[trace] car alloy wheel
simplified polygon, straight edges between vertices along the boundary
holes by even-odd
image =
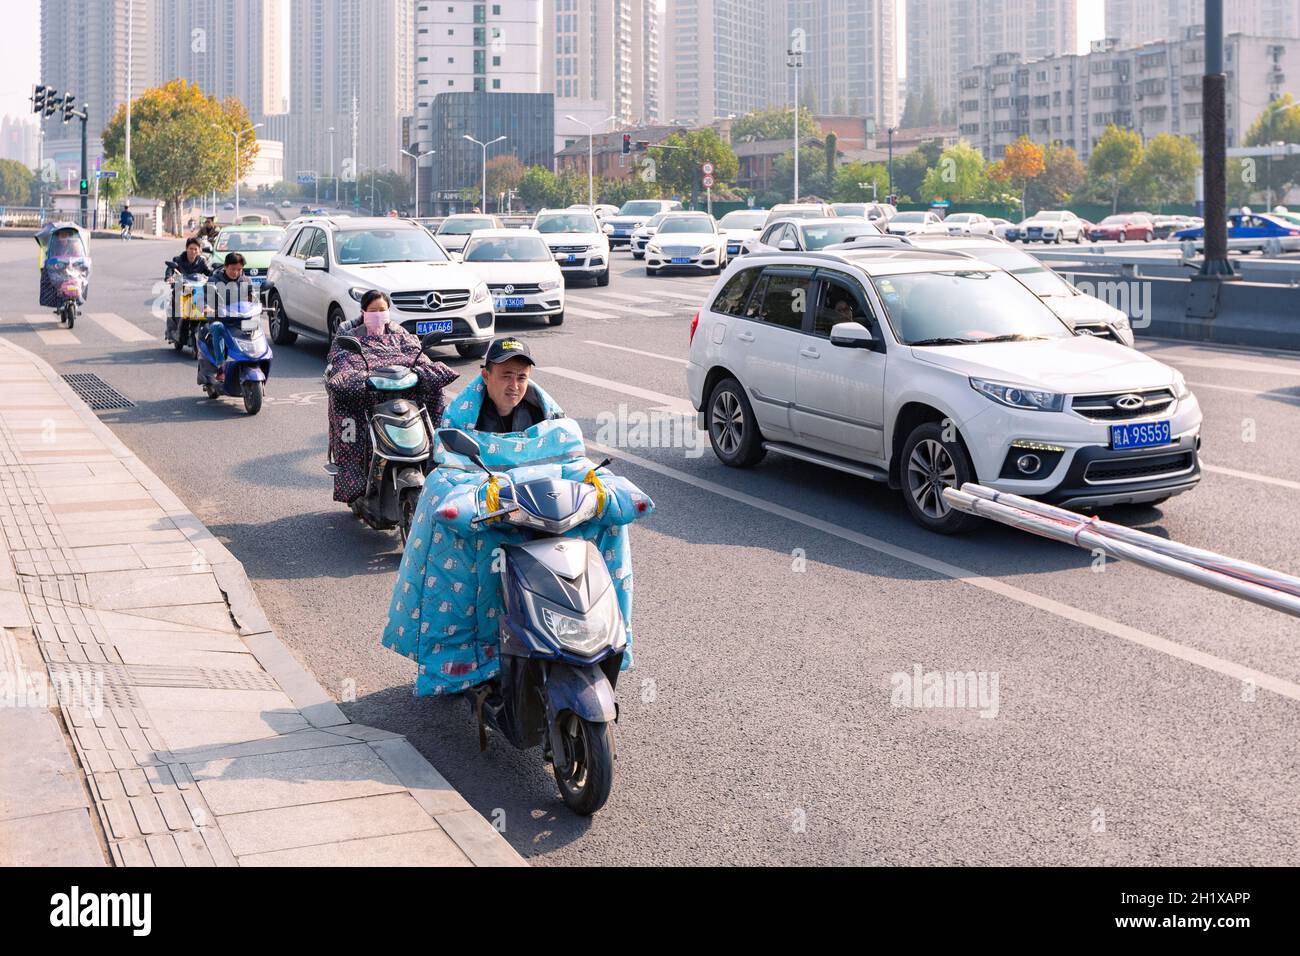
[[[738,399],[733,392],[722,390],[715,396],[710,423],[715,443],[729,457],[736,454],[744,437],[744,415]]]
[[[939,441],[927,438],[917,443],[912,452],[907,465],[908,490],[917,506],[926,516],[938,520],[945,518],[951,510],[942,493],[945,488],[954,487],[956,483],[956,467],[948,452]]]

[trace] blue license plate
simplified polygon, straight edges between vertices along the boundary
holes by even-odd
[[[257,287],[261,287],[266,281],[265,277],[259,276],[250,277],[253,285]]]
[[[691,260],[689,257],[673,257],[671,261],[673,265],[674,264],[689,264]]]
[[[1110,426],[1112,448],[1118,450],[1150,447],[1169,444],[1172,442],[1170,421],[1160,421],[1134,424],[1119,424]]]
[[[577,259],[576,255],[570,254],[567,257],[566,262],[570,264],[575,263]]]
[[[612,235],[618,237],[626,237],[628,234],[627,230],[619,229],[614,229]]]
[[[738,253],[740,248],[739,245],[728,245],[727,250],[729,255],[734,255]]]
[[[416,326],[416,334],[422,336],[432,332],[437,332],[450,333],[453,329],[452,319],[442,320],[417,321]]]
[[[499,297],[495,299],[495,308],[500,309],[516,309],[524,307],[525,301],[523,297]]]

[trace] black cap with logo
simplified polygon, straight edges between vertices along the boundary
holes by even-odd
[[[536,364],[526,343],[514,337],[502,337],[494,340],[487,351],[485,361],[492,364],[498,364],[516,358],[522,358],[532,365]]]

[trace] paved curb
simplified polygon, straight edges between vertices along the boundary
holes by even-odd
[[[30,361],[84,424],[143,486],[192,545],[204,553],[238,627],[240,639],[313,728],[364,741],[424,809],[476,866],[527,865],[509,844],[403,736],[351,723],[326,691],[275,635],[242,565],[185,505],[98,417],[46,361],[2,337],[0,346]],[[0,550],[0,625],[26,628],[31,624],[24,604],[12,607],[5,603],[8,595],[23,601],[16,574],[7,549]]]

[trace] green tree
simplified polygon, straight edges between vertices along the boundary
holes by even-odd
[[[132,155],[135,179],[140,191],[165,200],[167,231],[180,233],[183,200],[215,189],[223,193],[235,185],[234,134],[250,127],[247,111],[237,99],[229,98],[223,102],[204,94],[198,85],[179,78],[146,91],[132,103]],[[114,158],[122,157],[125,137],[125,104],[118,109],[102,132],[105,153]],[[241,140],[239,176],[247,175],[254,163],[258,149],[255,137],[245,135]]]
[[[635,174],[631,177],[620,179],[605,179],[598,182],[597,187],[598,201],[620,206],[629,201],[640,199],[653,199],[660,198],[660,188],[658,183],[652,180],[643,179],[641,175]]]
[[[1201,165],[1200,150],[1189,137],[1161,133],[1152,138],[1146,145],[1142,159],[1132,177],[1129,190],[1132,199],[1139,205],[1160,207],[1167,203],[1185,203],[1194,199],[1196,175]]]
[[[840,165],[836,171],[831,193],[832,199],[837,202],[867,202],[875,200],[883,202],[888,194],[888,172],[884,164],[872,164],[856,161]],[[873,195],[872,183],[876,187]]]
[[[525,173],[525,167],[516,156],[509,154],[495,157],[487,162],[487,190],[490,201],[496,201],[492,198],[518,188]]]
[[[664,191],[672,195],[691,195],[693,205],[702,189],[701,170],[704,163],[712,163],[714,167],[715,190],[721,191],[725,185],[734,181],[738,171],[738,159],[731,148],[712,128],[669,135],[660,146],[681,148],[671,149],[650,149],[650,157],[654,163],[654,177]]]
[[[517,187],[519,198],[527,209],[535,211],[556,205],[559,189],[557,177],[551,170],[541,166],[530,166],[524,172]]]
[[[0,159],[0,203],[14,205],[23,205],[29,201],[35,179],[33,172],[17,160],[7,159]]]
[[[1098,192],[1106,196],[1112,204],[1112,213],[1117,212],[1120,196],[1129,183],[1142,161],[1143,147],[1139,133],[1110,124],[1106,129],[1091,153],[1088,166],[1088,173]]]
[[[1291,93],[1286,93],[1271,102],[1249,127],[1243,140],[1246,146],[1267,145],[1280,142],[1289,143],[1300,143],[1300,104],[1296,103]],[[1275,196],[1284,195],[1291,186],[1300,185],[1300,157],[1270,158],[1249,157],[1249,162],[1242,161],[1239,167],[1244,185],[1253,185],[1256,191],[1271,189]]]
[[[1043,174],[1031,181],[1025,201],[1035,208],[1059,208],[1067,205],[1086,178],[1087,171],[1073,148],[1066,146],[1050,146],[1045,149]]]
[[[964,141],[943,150],[936,165],[927,171],[922,182],[920,199],[927,201],[943,197],[955,203],[967,203],[982,198],[987,191],[984,159],[980,152]]]
[[[749,142],[788,139],[794,141],[794,111],[792,107],[774,106],[747,114],[737,119],[732,126],[732,142]],[[800,138],[822,138],[822,131],[810,112],[801,108],[799,117]]]
[[[903,202],[920,197],[924,178],[929,169],[937,164],[943,149],[941,142],[936,139],[923,142],[914,150],[900,156],[896,153],[893,165],[893,189]]]
[[[98,185],[99,200],[102,207],[100,222],[114,222],[111,212],[124,199],[134,194],[135,186],[124,162],[109,156],[101,165],[102,170],[108,172],[117,172],[118,176],[109,178],[100,177]]]
[[[827,184],[826,194],[829,195],[831,185],[834,181],[836,160],[838,156],[838,136],[832,132],[826,135],[825,144],[825,180]]]
[[[800,176],[798,201],[811,196],[825,199],[831,195],[834,186],[826,179],[825,154],[824,148],[808,145],[799,150]],[[792,148],[775,161],[770,186],[778,202],[790,202],[793,195],[794,152]]]

